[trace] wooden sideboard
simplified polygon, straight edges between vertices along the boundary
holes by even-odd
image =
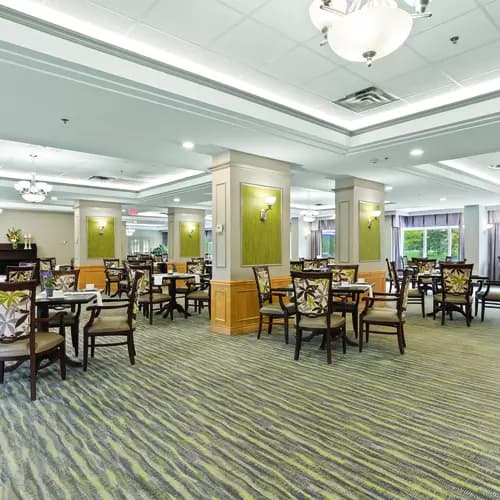
[[[19,244],[16,250],[12,248],[12,244],[8,243],[0,243],[0,274],[6,274],[6,266],[15,266],[19,264],[19,262],[37,259],[37,248],[35,243],[31,245],[31,250],[25,249],[25,244]]]

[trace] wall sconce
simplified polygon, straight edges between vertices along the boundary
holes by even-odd
[[[265,203],[267,204],[267,208],[263,209],[260,210],[260,219],[262,222],[266,221],[267,217],[267,213],[272,209],[272,207],[276,201],[276,197],[274,196],[269,196],[265,198]]]
[[[98,222],[98,233],[99,235],[103,235],[104,234],[104,230],[106,226],[106,222],[105,221],[102,221]]]
[[[193,223],[192,225],[188,226],[188,234],[189,238],[193,238],[192,237],[195,231],[196,227]]]
[[[371,229],[373,221],[378,220],[382,212],[380,211],[382,210],[373,210],[370,217],[368,219],[368,229]]]

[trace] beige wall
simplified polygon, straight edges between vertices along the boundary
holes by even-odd
[[[0,242],[7,243],[6,233],[8,228],[13,226],[22,230],[23,234],[31,233],[33,238],[33,242],[37,245],[38,257],[56,257],[57,264],[69,264],[73,254],[73,242],[74,226],[73,213],[61,213],[34,211],[26,211],[5,209],[0,215]]]

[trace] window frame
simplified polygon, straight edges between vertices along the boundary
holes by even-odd
[[[406,250],[404,246],[405,238],[405,231],[423,231],[422,252],[422,258],[427,258],[428,252],[427,244],[428,238],[427,232],[430,230],[447,230],[447,246],[448,244],[447,252],[447,256],[453,256],[452,251],[453,244],[452,237],[452,231],[455,229],[460,229],[459,225],[453,225],[449,226],[435,226],[425,227],[421,226],[415,227],[403,227],[400,236],[400,247],[402,250],[402,255],[406,255]],[[459,244],[458,252],[457,259],[460,254],[460,246]],[[459,234],[459,241],[460,239],[460,232]]]

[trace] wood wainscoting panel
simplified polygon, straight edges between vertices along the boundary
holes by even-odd
[[[228,335],[237,335],[256,332],[258,328],[259,314],[259,309],[258,298],[255,281],[251,280],[223,281],[211,280],[211,292],[212,296],[211,305],[211,331]],[[290,283],[290,277],[281,277],[272,279],[272,286],[277,287],[284,286]]]
[[[386,292],[386,270],[374,270],[372,271],[359,271],[358,277],[364,278],[367,283],[373,283],[373,292]],[[379,301],[375,302],[375,306],[385,307],[385,301]],[[364,304],[360,304],[360,311],[364,308]]]

